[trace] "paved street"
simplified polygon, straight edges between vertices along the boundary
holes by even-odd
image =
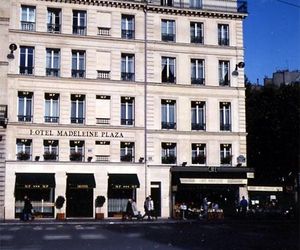
[[[54,249],[58,250],[91,249],[205,249],[227,249],[232,250],[255,249],[294,250],[299,249],[298,238],[299,233],[297,223],[289,221],[264,221],[266,220],[248,221],[227,220],[222,221],[179,222],[169,221],[126,223],[79,222],[65,223],[48,222],[6,223],[0,224],[0,250],[29,250]]]

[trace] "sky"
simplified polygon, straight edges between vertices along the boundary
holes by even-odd
[[[245,69],[245,74],[252,83],[257,83],[257,79],[259,79],[259,83],[263,85],[263,80],[265,76],[272,77],[272,73],[278,70],[282,70],[286,69],[293,70],[300,69],[300,0],[248,0],[248,16],[244,22]],[[282,2],[286,2],[291,4],[286,4]]]

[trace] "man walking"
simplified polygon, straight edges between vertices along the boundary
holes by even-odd
[[[247,209],[248,205],[248,201],[246,200],[244,196],[242,196],[242,200],[240,202],[240,211],[242,215],[242,216],[246,216]]]

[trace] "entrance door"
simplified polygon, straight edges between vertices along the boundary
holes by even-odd
[[[69,217],[93,217],[93,189],[91,188],[69,188],[68,187],[66,196],[67,200],[66,205],[66,216]]]
[[[161,215],[161,183],[159,182],[151,182],[151,196],[154,203],[154,208],[157,216],[160,217]]]

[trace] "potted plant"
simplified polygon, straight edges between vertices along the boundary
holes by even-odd
[[[65,212],[64,214],[61,210],[64,204],[65,200],[66,199],[62,196],[58,196],[55,202],[55,206],[57,210],[58,208],[58,211],[56,217],[57,220],[65,220]]]
[[[193,163],[196,164],[205,164],[206,160],[206,156],[203,154],[199,154],[193,159]]]
[[[56,152],[51,151],[53,152],[47,151],[45,151],[43,157],[44,155],[44,160],[56,160],[57,154],[56,156]]]
[[[18,160],[29,160],[30,158],[30,154],[29,153],[25,151],[20,151],[22,152],[18,152],[17,157]]]
[[[95,218],[96,220],[100,220],[104,219],[104,213],[101,213],[101,209],[103,206],[106,200],[104,196],[97,196],[95,201],[96,213]]]
[[[73,151],[72,153],[71,151],[70,160],[73,161],[82,161],[82,153],[78,151],[76,152],[77,151]]]

